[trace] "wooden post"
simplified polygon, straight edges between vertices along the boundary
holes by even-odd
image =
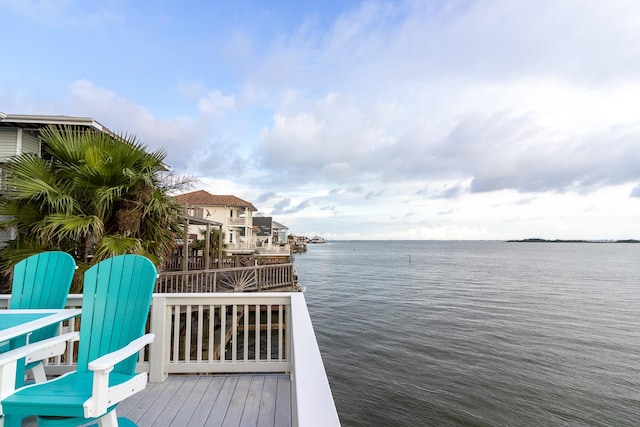
[[[206,270],[210,269],[210,245],[211,225],[209,224],[206,225],[205,256],[205,264],[204,269]]]
[[[186,223],[185,232],[183,240],[183,263],[182,270],[187,272],[188,268],[188,247],[189,225],[189,221],[190,220],[186,219]]]
[[[220,270],[223,266],[223,262],[222,258],[223,254],[223,240],[222,225],[219,226],[218,247],[218,267]]]

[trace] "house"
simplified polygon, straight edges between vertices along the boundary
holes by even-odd
[[[233,195],[213,195],[203,190],[177,195],[176,200],[185,207],[186,213],[191,217],[214,221],[223,224],[221,228],[224,235],[225,250],[231,254],[252,253],[255,249],[255,241],[253,215],[257,210],[251,203]],[[204,229],[201,225],[189,224],[189,234],[196,234],[200,237]]]
[[[6,179],[6,163],[9,158],[26,153],[34,153],[41,155],[42,142],[40,131],[48,126],[68,126],[81,131],[96,131],[114,135],[110,130],[91,118],[53,115],[24,115],[6,114],[0,111],[0,197],[6,193],[5,183]],[[0,230],[0,244],[14,238],[14,230]]]
[[[284,244],[288,242],[288,232],[289,228],[283,224],[273,221],[272,229],[273,242],[279,244]]]
[[[256,242],[257,246],[284,244],[287,244],[287,235],[288,227],[274,221],[272,217],[255,216],[253,218],[253,222],[256,238]]]
[[[253,217],[253,223],[256,239],[256,244],[259,248],[265,245],[270,245],[272,242],[272,217],[256,216],[258,217]]]

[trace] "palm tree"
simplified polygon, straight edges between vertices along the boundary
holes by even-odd
[[[11,159],[8,164],[7,186],[12,190],[0,202],[0,214],[8,217],[0,225],[17,229],[17,238],[0,250],[0,268],[7,269],[31,254],[47,250],[62,250],[74,255],[79,266],[87,267],[105,258],[126,253],[138,253],[148,257],[157,264],[174,249],[176,235],[183,232],[182,208],[169,194],[172,185],[163,178],[165,152],[161,151],[150,153],[133,136],[109,134],[91,131],[82,131],[69,127],[49,127],[40,132],[44,142],[42,157],[32,154],[24,154]]]
[[[225,243],[222,243],[222,247],[220,247],[220,242],[224,242],[225,236],[224,232],[217,228],[212,228],[210,232],[210,237],[209,239],[210,243],[209,247],[210,251],[210,254],[214,254],[223,257],[227,255],[225,250],[227,246]],[[195,242],[190,246],[194,249],[204,249],[206,246],[206,230],[200,230],[200,239],[195,240]]]

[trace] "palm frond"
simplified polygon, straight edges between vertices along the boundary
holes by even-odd
[[[110,235],[104,236],[94,251],[94,262],[99,262],[100,260],[119,255],[133,253],[140,253],[142,249],[141,241],[136,238],[127,237],[122,235],[114,234],[116,235]]]

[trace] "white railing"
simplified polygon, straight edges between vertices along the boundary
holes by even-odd
[[[225,246],[225,250],[227,253],[242,252],[247,252],[247,253],[255,251],[257,249],[256,245],[252,242],[241,242],[237,243],[227,243]]]
[[[153,294],[149,329],[156,337],[148,352],[141,351],[137,370],[149,372],[150,382],[161,382],[170,374],[202,373],[289,372],[291,379],[292,418],[294,426],[340,426],[339,420],[304,296],[301,292],[234,294]],[[45,369],[48,375],[57,375],[74,369],[74,347],[70,346],[65,354],[48,361]],[[81,295],[69,295],[67,307],[81,307]],[[0,308],[8,308],[9,295],[0,295]],[[78,330],[78,321],[63,325],[64,330]]]
[[[258,247],[256,249],[259,255],[290,255],[291,251],[289,244],[285,244],[281,245],[277,244],[271,245],[266,245]]]
[[[168,374],[175,373],[283,372],[290,371],[290,327],[290,313],[291,299],[289,293],[237,294],[224,294],[211,298],[211,294],[156,294],[153,299],[151,318],[151,331],[157,335],[151,347],[150,364],[150,382],[162,382]]]
[[[249,219],[246,217],[241,217],[239,218],[228,218],[228,225],[233,226],[249,226]]]

